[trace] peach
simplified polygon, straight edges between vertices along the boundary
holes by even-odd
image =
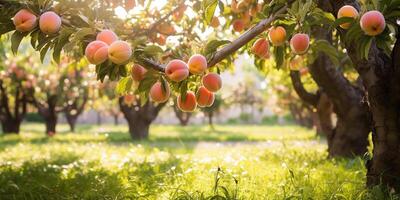
[[[156,37],[155,41],[156,43],[162,46],[164,46],[166,44],[167,36],[163,35],[164,34],[160,34]]]
[[[360,22],[361,29],[363,30],[366,35],[371,36],[375,36],[381,34],[384,30],[386,26],[386,24],[384,16],[379,11],[373,10],[374,11],[369,11],[367,12],[361,17]]]
[[[244,30],[245,26],[245,22],[241,19],[237,19],[233,21],[232,26],[233,24],[233,29],[237,32],[242,32]]]
[[[258,56],[258,57],[268,59],[270,57],[269,50],[269,44],[267,40],[263,38],[259,38],[253,45],[251,49],[252,53]]]
[[[52,11],[47,11],[40,16],[39,23],[40,30],[44,33],[49,35],[52,34],[58,33],[60,29],[62,24],[61,18],[59,15]]]
[[[107,60],[108,58],[108,45],[105,43],[101,41],[92,41],[92,42],[88,44],[85,50],[85,55],[90,63],[96,65],[100,64]]]
[[[166,35],[172,35],[176,33],[175,27],[170,24],[165,22],[157,26],[157,28],[156,28],[158,32],[163,34]]]
[[[222,81],[220,75],[215,73],[210,73],[206,75],[202,78],[202,83],[208,90],[212,92],[216,92],[221,89],[222,85]]]
[[[308,51],[309,45],[310,40],[308,35],[307,34],[303,34],[300,33],[296,34],[295,34],[290,41],[290,45],[292,50],[295,54],[301,55],[306,53]]]
[[[359,13],[358,12],[354,7],[349,5],[344,5],[346,6],[341,7],[338,12],[337,17],[338,19],[344,17],[349,17],[354,18],[354,19],[358,17]],[[351,24],[349,23],[344,23],[339,26],[344,29],[348,29],[349,28]]]
[[[196,100],[199,107],[209,107],[214,103],[215,97],[214,93],[213,93],[208,90],[203,86],[201,86],[198,90],[196,96],[197,96]]]
[[[176,60],[171,60],[167,65],[165,69],[165,72],[168,78],[175,82],[179,82],[187,78],[189,74],[189,70],[187,64],[181,60],[175,59]]]
[[[149,95],[150,95],[151,100],[152,100],[157,103],[162,103],[167,102],[170,96],[170,89],[168,83],[166,83],[166,88],[163,88],[162,83],[159,81],[158,81],[151,87]]]
[[[102,41],[109,45],[110,45],[114,42],[118,40],[118,37],[113,31],[109,30],[105,30],[101,31],[101,32],[97,34],[96,40]]]
[[[136,4],[135,0],[125,0],[124,4],[124,8],[127,10],[129,10],[133,9],[136,5]]]
[[[211,24],[210,22],[211,27],[216,28],[217,28],[221,25],[220,24],[219,18],[214,16],[212,19]]]
[[[268,35],[269,39],[274,46],[281,46],[285,43],[286,39],[286,32],[285,28],[281,26],[276,26],[278,27],[272,27],[270,30]]]
[[[24,32],[28,32],[34,29],[37,25],[37,19],[36,15],[35,15],[28,10],[27,9],[23,9],[19,11],[18,11],[14,17],[13,18],[13,22],[17,31]]]
[[[136,99],[135,95],[131,94],[126,94],[128,95],[125,95],[123,100],[125,104],[130,106],[134,104],[136,100]]]
[[[124,41],[116,41],[109,46],[108,53],[109,59],[114,63],[120,65],[124,64],[129,61],[130,58],[132,54],[132,50],[129,44],[130,43],[128,43]]]
[[[177,104],[179,109],[184,112],[192,112],[196,109],[197,105],[196,98],[195,94],[193,92],[189,91],[188,93],[187,91],[185,98],[182,97],[182,95],[179,95],[177,100]]]
[[[136,64],[132,67],[131,71],[131,75],[133,79],[134,80],[139,82],[143,80],[145,76],[146,72],[147,74],[147,69],[146,69],[142,66],[138,64]]]
[[[188,62],[188,65],[190,73],[197,75],[203,74],[207,68],[207,61],[205,57],[201,55],[197,54],[191,56]]]

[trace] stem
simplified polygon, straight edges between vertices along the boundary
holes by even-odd
[[[214,66],[239,49],[245,45],[260,34],[264,32],[278,16],[286,11],[287,7],[286,5],[280,9],[274,14],[270,17],[261,21],[239,37],[231,43],[215,53],[211,60],[208,61],[208,69]],[[144,65],[153,69],[157,71],[165,73],[165,70],[164,66],[146,58],[140,58]]]

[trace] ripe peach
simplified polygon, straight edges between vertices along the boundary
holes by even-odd
[[[110,45],[114,42],[118,40],[118,37],[113,31],[109,30],[105,30],[101,31],[101,32],[97,34],[96,40],[102,41],[109,45]]]
[[[245,24],[243,20],[241,19],[237,19],[233,21],[232,26],[233,24],[233,29],[237,32],[242,32],[244,30],[245,26]]]
[[[170,89],[168,83],[166,83],[166,87],[165,90],[164,90],[162,85],[160,81],[158,81],[151,87],[149,95],[150,95],[151,100],[158,103],[162,103],[167,102],[170,96]]]
[[[354,7],[349,5],[344,5],[346,6],[341,7],[338,12],[337,17],[338,19],[344,17],[349,17],[354,18],[354,19],[358,17],[359,13],[358,12]],[[344,23],[339,26],[344,29],[348,29],[349,28],[351,24],[349,23]]]
[[[188,62],[188,65],[190,73],[197,75],[203,74],[207,68],[207,61],[205,57],[199,54],[194,54],[196,55],[191,56]]]
[[[208,90],[212,92],[216,92],[221,89],[222,85],[222,81],[220,75],[215,73],[210,73],[206,75],[202,78],[202,83]]]
[[[158,34],[155,40],[156,43],[162,46],[164,46],[166,44],[167,36],[166,36],[162,34]]]
[[[135,0],[125,0],[124,8],[127,10],[129,10],[133,9],[136,5],[136,4]]]
[[[18,11],[14,17],[13,20],[13,22],[17,31],[24,32],[28,32],[34,29],[37,25],[37,19],[36,15],[35,15],[28,10],[24,9],[21,9],[23,10]]]
[[[280,46],[284,44],[286,40],[286,32],[285,28],[281,26],[276,26],[278,27],[272,27],[269,32],[268,37],[269,35],[269,39],[274,46]]]
[[[107,60],[108,58],[108,45],[105,43],[101,41],[94,41],[90,43],[89,43],[86,48],[85,51],[85,55],[90,63],[96,65],[100,64]]]
[[[175,59],[176,60],[171,60],[167,65],[165,69],[165,72],[169,79],[173,80],[171,81],[179,82],[187,78],[189,74],[189,70],[187,64],[181,60]]]
[[[165,22],[157,26],[157,28],[156,28],[159,33],[166,35],[172,35],[176,33],[175,27],[170,24]]]
[[[146,72],[147,74],[147,69],[146,69],[142,66],[138,64],[136,64],[132,67],[131,71],[131,75],[133,79],[134,80],[139,82],[144,79]]]
[[[367,12],[361,17],[360,22],[361,29],[366,33],[364,34],[371,36],[375,36],[381,34],[384,30],[386,26],[386,24],[384,16],[379,11],[373,10],[374,11],[369,11]]]
[[[263,38],[259,38],[253,45],[251,49],[252,53],[258,56],[258,57],[268,59],[270,57],[269,50],[269,44],[267,40]]]
[[[210,22],[211,27],[216,28],[217,28],[221,25],[220,24],[219,18],[214,16],[212,19],[211,24]]]
[[[308,51],[309,45],[310,40],[308,35],[307,34],[303,34],[300,33],[296,34],[295,34],[290,41],[290,45],[292,50],[295,54],[301,55],[306,53]]]
[[[197,103],[199,107],[209,107],[214,103],[215,97],[214,93],[213,93],[208,90],[203,86],[201,86],[198,90],[196,95],[197,97]]]
[[[184,99],[182,96],[183,95],[179,95],[177,100],[177,104],[179,109],[184,112],[193,112],[196,108],[197,107],[196,98],[195,94],[193,92],[189,91],[186,95]]]
[[[47,11],[40,16],[39,22],[39,26],[41,31],[46,34],[54,34],[58,32],[60,30],[62,22],[60,16],[55,13],[56,12],[51,11]]]
[[[132,54],[132,50],[130,46],[127,42],[123,41],[116,41],[110,45],[108,51],[109,59],[114,63],[119,65],[124,64],[129,61],[130,58]]]
[[[134,104],[136,100],[136,99],[135,95],[131,94],[126,94],[128,95],[125,95],[123,100],[125,104],[130,106]]]

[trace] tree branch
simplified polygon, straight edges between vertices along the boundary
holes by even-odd
[[[264,32],[278,16],[286,11],[287,7],[286,5],[280,9],[274,14],[268,18],[261,21],[239,37],[231,43],[227,45],[220,50],[215,53],[211,60],[208,61],[208,68],[215,66],[218,63],[223,60],[230,55],[238,50],[249,42],[260,34]],[[150,59],[144,58],[139,58],[142,64],[155,70],[160,72],[165,73],[165,67],[155,62]]]
[[[295,71],[291,70],[290,73],[290,75],[294,89],[300,98],[305,102],[315,107],[317,106],[319,98],[319,95],[310,93],[304,88],[299,71]]]

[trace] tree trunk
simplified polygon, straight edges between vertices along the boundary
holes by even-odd
[[[3,134],[19,134],[20,130],[21,121],[19,120],[10,119],[6,119],[1,121],[2,129]]]
[[[78,118],[78,115],[73,115],[67,114],[65,115],[70,128],[70,130],[71,132],[75,132],[76,123]]]
[[[331,101],[338,120],[335,128],[331,135],[328,135],[328,139],[330,144],[329,149],[330,156],[343,156],[348,157],[360,155],[361,156],[367,152],[368,140],[368,135],[371,129],[370,124],[369,110],[367,105],[363,100],[365,96],[365,93],[349,82],[344,76],[342,72],[335,67],[327,55],[321,52],[317,59],[309,67],[311,75],[318,85],[323,88],[323,90],[327,95]],[[314,33],[317,39],[324,39],[331,42],[332,34],[325,26],[320,28],[316,28]]]
[[[117,125],[115,126],[119,125],[119,115],[115,115],[113,116],[114,118],[114,125]]]
[[[213,116],[214,112],[212,111],[210,112],[208,112],[208,118],[209,126],[213,127],[214,126],[213,121]]]
[[[143,118],[139,117],[135,118],[137,119],[132,120],[132,119],[128,121],[129,131],[132,139],[134,140],[138,140],[147,139],[149,135],[149,130],[151,122],[152,121],[148,121]]]
[[[362,80],[364,86],[368,93],[368,99],[373,121],[372,136],[374,146],[372,159],[367,162],[367,186],[373,186],[382,184],[400,194],[400,34],[398,33],[391,57],[387,56],[384,51],[378,48],[375,42],[372,42],[368,57],[368,59],[360,58],[358,54],[360,50],[356,48],[355,42],[346,43],[346,50]],[[351,5],[360,11],[360,6],[356,0],[330,0],[330,8],[325,10],[335,15],[342,6],[347,5]],[[342,30],[338,32],[344,37],[346,32]]]
[[[53,113],[55,114],[52,114],[45,118],[46,132],[47,135],[49,136],[53,136],[56,132],[56,127],[58,119],[57,114]]]
[[[173,107],[175,114],[179,121],[181,126],[187,126],[187,124],[188,124],[192,114],[190,113],[183,112],[176,107],[176,105],[173,106]]]
[[[167,104],[165,103],[156,105],[150,102],[146,102],[143,106],[139,106],[141,101],[137,101],[138,105],[128,105],[124,104],[123,98],[122,96],[119,100],[120,109],[128,123],[129,129],[130,134],[133,140],[138,140],[147,139],[149,135],[149,128],[151,124],[156,118],[161,109]]]
[[[98,111],[97,112],[97,120],[96,121],[98,126],[100,126],[102,123],[101,113]]]

